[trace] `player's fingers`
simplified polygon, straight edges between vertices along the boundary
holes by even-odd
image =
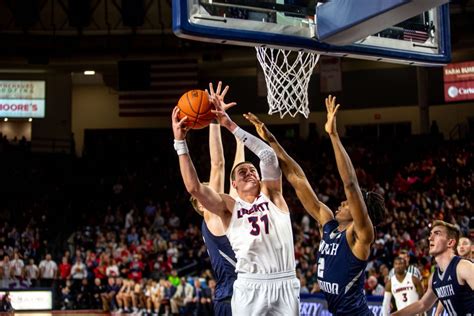
[[[340,104],[337,104],[337,105],[334,110],[334,114],[336,114],[340,106]]]
[[[183,124],[187,121],[188,117],[186,116],[182,118],[178,123],[178,124],[181,128]]]
[[[219,80],[216,92],[217,95],[220,95],[221,90],[222,86],[222,82],[220,81]]]
[[[234,102],[232,102],[224,105],[224,109],[227,110],[232,107],[236,105],[238,103]]]
[[[251,112],[248,112],[249,117],[250,116],[256,121],[260,123],[261,123],[259,119],[256,115]]]
[[[229,89],[229,87],[227,84],[224,89],[220,95],[223,100],[224,98],[227,93]]]
[[[173,109],[172,113],[172,117],[173,121],[177,121],[177,118],[179,110],[178,106],[175,106]]]
[[[212,82],[210,82],[209,85],[209,90],[212,96],[213,95],[215,94]]]

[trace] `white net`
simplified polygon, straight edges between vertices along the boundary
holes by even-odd
[[[267,91],[267,100],[269,104],[269,114],[279,113],[282,119],[288,113],[294,118],[298,112],[308,118],[309,113],[308,92],[308,86],[314,69],[319,59],[319,55],[311,52],[293,51],[264,47],[256,47],[257,57],[262,68],[265,76]]]

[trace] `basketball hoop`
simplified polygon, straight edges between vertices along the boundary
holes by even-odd
[[[309,82],[314,69],[319,59],[319,55],[311,52],[298,51],[294,51],[265,47],[256,47],[257,54],[257,58],[263,70],[265,76],[267,91],[267,99],[269,106],[269,110],[268,114],[280,113],[280,118],[283,118],[288,113],[294,118],[298,112],[308,118],[309,113],[308,92]]]

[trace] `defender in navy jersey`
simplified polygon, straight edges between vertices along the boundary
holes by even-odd
[[[217,316],[228,316],[232,315],[231,304],[230,304],[233,292],[233,284],[237,277],[235,270],[236,262],[235,254],[225,233],[222,222],[218,216],[206,210],[195,198],[191,197],[190,201],[195,210],[204,218],[202,223],[201,230],[208,253],[216,282],[215,292],[213,296],[214,314]],[[224,193],[225,162],[221,137],[220,125],[216,122],[212,122],[209,127],[209,145],[211,166],[209,186],[217,192]],[[244,161],[244,146],[240,141],[236,140],[236,149],[234,165]],[[228,90],[228,86],[221,92],[221,83],[219,83],[215,92],[211,83],[209,86],[210,95],[223,100]],[[230,195],[235,195],[235,190],[231,190]]]
[[[284,175],[294,188],[298,197],[306,210],[313,218],[317,220],[322,228],[322,238],[319,248],[317,277],[321,289],[327,300],[329,311],[335,315],[372,315],[368,308],[366,299],[363,292],[364,272],[370,252],[370,246],[374,239],[374,226],[382,219],[385,210],[383,197],[379,194],[374,192],[362,192],[359,187],[355,171],[350,159],[339,138],[336,126],[336,115],[339,105],[335,106],[335,97],[330,96],[326,98],[327,118],[325,129],[329,135],[334,149],[338,170],[342,179],[347,200],[343,202],[335,213],[335,219],[331,210],[319,200],[300,166],[289,156],[262,122],[254,114],[250,114],[245,117],[254,124],[260,136],[269,143],[276,153]]]
[[[455,251],[459,236],[459,231],[457,227],[443,221],[434,221],[429,239],[429,252],[435,259],[437,266],[429,281],[427,290],[421,300],[412,304],[393,315],[411,315],[423,312],[431,308],[438,298],[449,316],[474,316],[474,264],[468,260],[463,259],[455,255]]]

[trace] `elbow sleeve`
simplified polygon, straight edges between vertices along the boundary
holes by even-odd
[[[279,167],[278,159],[273,149],[263,141],[249,133],[238,127],[234,132],[235,137],[242,141],[246,147],[259,157],[260,161],[260,168],[262,179],[263,181],[268,180],[277,180],[281,175],[281,171]]]

